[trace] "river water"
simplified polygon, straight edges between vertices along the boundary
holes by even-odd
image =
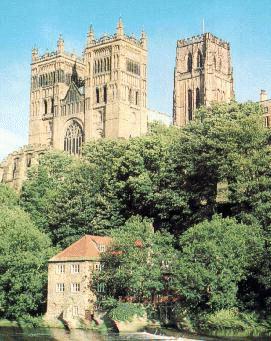
[[[125,334],[112,333],[104,334],[98,332],[81,330],[73,330],[69,332],[62,329],[34,329],[22,330],[18,328],[10,327],[0,327],[0,341],[131,341],[154,340],[178,340],[183,341],[202,340],[207,341],[212,340],[249,340],[266,341],[271,340],[271,338],[261,338],[263,337],[251,338],[225,337],[225,338],[218,337],[192,336],[184,335],[174,330],[170,332],[166,329],[164,335],[161,335],[145,332],[141,333]],[[163,330],[159,333],[163,334]]]

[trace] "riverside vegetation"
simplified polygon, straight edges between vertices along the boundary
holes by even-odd
[[[171,293],[179,299],[174,308],[178,328],[192,331],[231,330],[248,334],[271,333],[271,156],[270,151],[271,133],[263,124],[261,107],[254,103],[241,104],[233,102],[199,109],[195,120],[182,129],[153,124],[146,136],[124,140],[111,140],[103,139],[87,143],[80,159],[55,151],[49,152],[41,158],[38,166],[31,168],[19,196],[2,184],[0,188],[0,318],[21,321],[33,320],[44,313],[47,272],[47,261],[51,256],[85,234],[112,235],[113,241],[112,248],[103,255],[104,267],[92,284],[105,283],[105,294],[98,297],[100,306],[109,311],[109,315],[124,320],[129,320],[134,313],[140,315],[157,309],[156,297]],[[120,297],[132,298],[133,304],[119,301]]]

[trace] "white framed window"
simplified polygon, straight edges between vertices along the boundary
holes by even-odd
[[[79,273],[80,271],[80,264],[71,264],[71,273]]]
[[[56,271],[57,274],[65,273],[65,265],[63,264],[57,264]]]
[[[80,283],[71,283],[71,292],[75,293],[76,292],[80,292]]]
[[[105,252],[106,250],[106,246],[103,244],[98,244],[98,250],[101,252]]]
[[[78,306],[73,306],[72,310],[72,314],[74,318],[75,317],[79,315],[79,313]]]
[[[61,293],[59,292],[64,292],[65,287],[64,284],[65,283],[57,283],[56,286],[56,292]]]
[[[101,271],[102,269],[102,264],[100,263],[95,263],[95,271]]]
[[[101,282],[102,283],[98,283],[97,287],[97,291],[100,293],[104,293],[105,291],[105,283]]]

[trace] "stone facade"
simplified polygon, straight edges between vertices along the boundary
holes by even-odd
[[[143,31],[140,39],[125,34],[121,18],[118,23],[116,33],[111,36],[105,35],[96,40],[91,26],[88,33],[86,46],[82,59],[65,51],[63,39],[60,35],[57,45],[57,51],[40,56],[36,48],[32,50],[30,107],[29,130],[29,144],[44,144],[60,150],[65,150],[72,154],[79,154],[82,143],[89,140],[104,137],[111,138],[139,136],[147,132],[147,38]]]
[[[269,98],[268,97],[267,93],[265,90],[261,90],[260,97],[260,102],[259,100],[260,105],[262,105],[264,113],[264,126],[270,128],[271,126],[271,99]]]
[[[12,187],[16,190],[20,190],[23,182],[27,177],[27,172],[29,168],[33,165],[38,164],[38,158],[42,155],[48,150],[48,146],[44,145],[38,145],[34,146],[30,145],[27,145],[12,153],[8,155],[6,159],[0,164],[0,183],[4,183]]]
[[[49,260],[48,271],[48,291],[46,319],[49,323],[53,323],[60,319],[69,324],[70,327],[77,327],[82,322],[90,321],[93,317],[96,298],[91,283],[93,272],[101,270],[100,254],[105,251],[112,240],[108,237],[93,236],[87,235],[76,242]],[[103,291],[102,283],[98,290]]]
[[[213,102],[228,102],[234,98],[233,83],[233,72],[231,63],[230,48],[229,43],[223,41],[210,33],[204,33],[204,34],[187,39],[177,41],[176,58],[176,62],[174,74],[173,118],[173,123],[178,126],[183,126],[193,119],[194,113],[197,108],[202,105],[208,106]]]

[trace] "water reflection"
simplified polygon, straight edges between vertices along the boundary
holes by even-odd
[[[186,335],[174,330],[165,329],[160,331],[154,330],[150,331],[151,333],[118,334],[116,333],[102,334],[98,332],[81,330],[73,330],[69,332],[62,329],[37,329],[21,330],[18,328],[4,327],[0,329],[0,341],[128,341],[157,340],[177,340],[181,341],[190,340],[200,340],[204,341],[215,340],[259,340],[263,341],[270,340],[270,337],[237,337],[223,336],[225,337],[218,336],[208,337],[204,336]]]

